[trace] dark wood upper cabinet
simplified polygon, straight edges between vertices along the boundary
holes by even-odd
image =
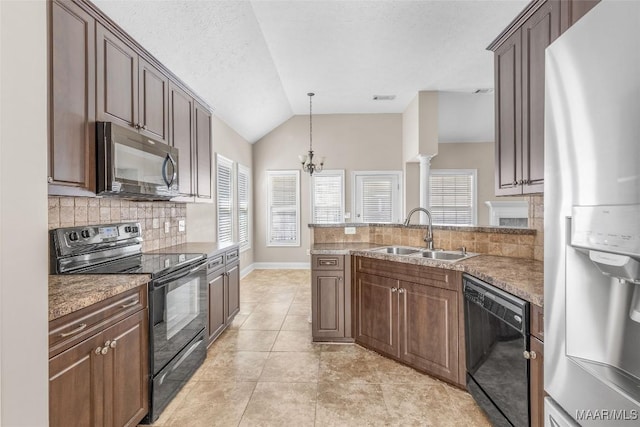
[[[50,184],[86,189],[90,191],[95,190],[95,80],[96,76],[95,61],[95,19],[72,2],[50,2],[50,67],[50,122],[48,175]]]
[[[496,118],[495,169],[496,195],[514,195],[544,192],[544,137],[545,49],[568,28],[600,1],[598,0],[533,0],[487,48],[495,53],[495,113]]]
[[[188,195],[194,194],[193,181],[193,173],[195,169],[193,163],[195,157],[194,140],[194,132],[193,128],[194,124],[194,102],[193,98],[174,84],[170,82],[169,86],[170,136],[171,145],[179,150],[179,172],[178,176],[179,190],[181,194]]]
[[[543,5],[522,25],[522,130],[523,134],[522,143],[522,193],[537,193],[543,191],[544,175],[544,125],[545,83],[545,50],[560,34],[560,7],[558,1],[548,1]]]
[[[97,120],[102,121],[109,121],[124,126],[139,128],[138,106],[138,53],[102,25],[98,23],[96,31],[97,103]]]
[[[100,121],[111,121],[120,125],[135,128],[141,133],[161,142],[169,143],[169,78],[154,66],[126,43],[102,25],[98,24],[97,29],[97,116]]]
[[[139,75],[138,79],[139,87],[139,100],[140,132],[152,138],[165,143],[169,142],[169,78],[140,56],[139,61]]]
[[[196,102],[194,114],[195,120],[196,163],[197,168],[196,173],[197,180],[196,181],[197,190],[196,194],[197,198],[212,199],[212,161],[211,138],[211,114],[208,109]]]
[[[495,52],[495,98],[496,124],[495,161],[496,195],[503,195],[521,194],[521,188],[517,185],[521,174],[522,162],[522,129],[521,114],[522,109],[521,94],[521,44],[521,32],[515,32]]]

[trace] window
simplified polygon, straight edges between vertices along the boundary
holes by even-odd
[[[340,223],[344,222],[344,170],[334,170],[332,171],[324,171],[314,174],[311,178],[311,222],[321,224]]]
[[[288,171],[267,171],[268,199],[268,221],[267,246],[300,246],[299,232],[300,212],[300,201],[299,197],[300,189],[300,178],[298,169]]]
[[[430,179],[430,200],[429,204],[434,224],[475,225],[477,220],[476,193],[477,173],[476,169],[470,170],[444,169],[432,169]]]
[[[402,172],[390,171],[359,171],[353,173],[352,186],[354,189],[353,210],[355,215],[354,222],[377,223],[397,223],[402,222],[402,192],[400,187],[402,180]]]
[[[232,179],[233,163],[232,161],[218,154],[216,163],[217,167],[216,179],[217,197],[218,242],[231,242],[233,239],[233,183]]]
[[[250,174],[250,169],[242,165],[238,165],[237,172],[237,193],[238,239],[241,249],[246,249],[250,248],[250,230],[249,211],[250,189],[250,183],[251,179]]]

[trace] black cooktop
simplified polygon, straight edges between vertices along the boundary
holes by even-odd
[[[97,265],[73,272],[79,274],[149,274],[154,278],[166,275],[187,266],[191,266],[206,258],[206,254],[196,253],[182,253],[178,254],[140,254]]]

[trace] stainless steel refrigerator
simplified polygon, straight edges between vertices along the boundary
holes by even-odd
[[[640,1],[603,0],[548,48],[546,52],[544,237],[545,321],[545,389],[549,396],[545,400],[545,425],[623,426],[640,425]]]

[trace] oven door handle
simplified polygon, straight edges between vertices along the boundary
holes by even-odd
[[[180,279],[188,276],[206,267],[206,262],[204,262],[193,268],[186,271],[175,273],[161,280],[154,282],[154,289],[162,287],[169,283]]]

